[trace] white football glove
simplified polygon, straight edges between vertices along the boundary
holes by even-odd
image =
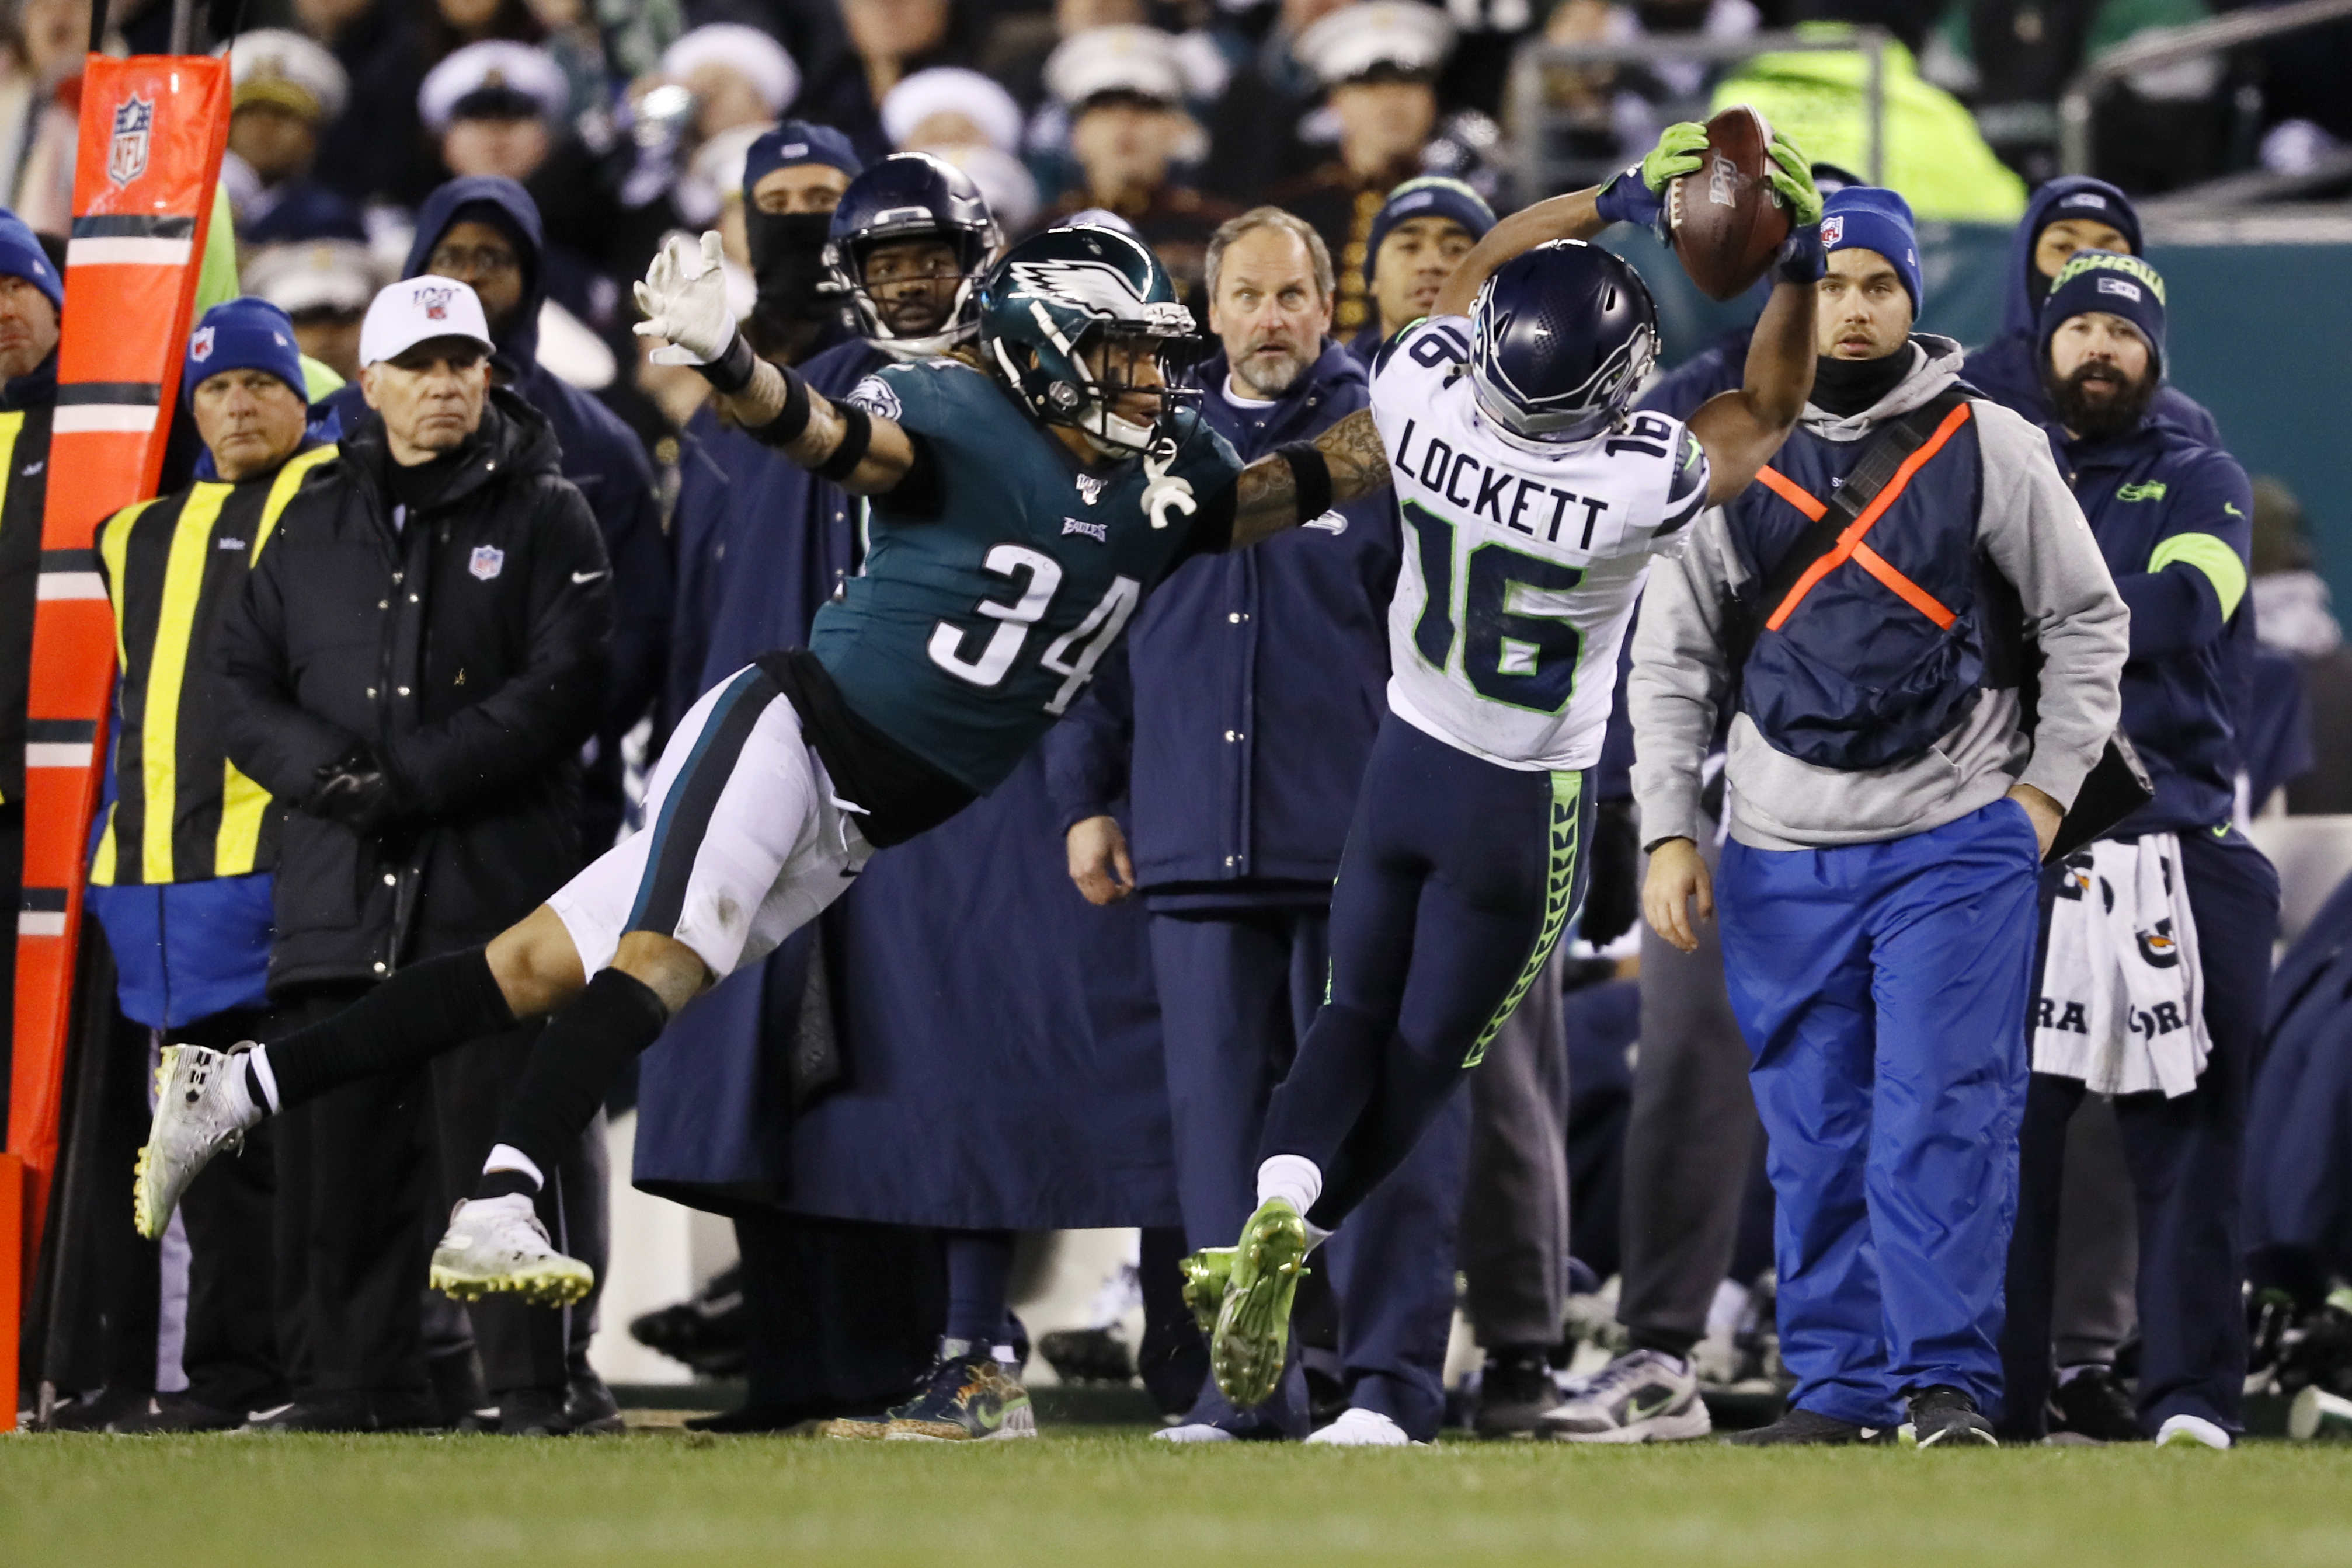
[[[738,325],[726,302],[720,235],[706,230],[698,245],[684,235],[671,235],[651,262],[646,278],[632,286],[635,302],[646,318],[633,328],[637,335],[665,340],[668,346],[656,349],[649,358],[656,364],[694,366],[712,364],[725,357],[735,338]]]

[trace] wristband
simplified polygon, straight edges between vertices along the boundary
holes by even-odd
[[[746,339],[738,329],[718,360],[695,366],[698,372],[721,394],[731,394],[741,392],[751,381],[755,373],[758,361]]]
[[[776,418],[764,424],[746,427],[747,433],[764,444],[778,448],[789,446],[805,432],[812,416],[809,390],[803,378],[789,366],[777,366],[785,384],[785,400]]]
[[[845,480],[857,467],[867,453],[872,441],[872,422],[866,410],[846,402],[834,405],[845,428],[842,438],[835,452],[815,470],[820,476],[837,484]]]
[[[1276,453],[1286,461],[1292,472],[1297,497],[1297,521],[1302,524],[1321,515],[1331,508],[1335,493],[1327,458],[1311,442],[1297,442],[1277,446]]]
[[[1807,287],[1816,283],[1826,274],[1826,255],[1818,224],[1795,226],[1781,247],[1777,259],[1776,276],[1779,280]]]

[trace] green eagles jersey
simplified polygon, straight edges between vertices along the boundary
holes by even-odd
[[[900,745],[979,793],[992,789],[1080,693],[1147,593],[1189,555],[1224,549],[1231,540],[1234,484],[1243,465],[1229,444],[1187,408],[1174,412],[1143,457],[1086,469],[981,371],[951,360],[887,366],[857,385],[849,400],[929,444],[940,501],[934,516],[913,517],[876,497],[865,570],[815,616],[810,645],[852,709]]]

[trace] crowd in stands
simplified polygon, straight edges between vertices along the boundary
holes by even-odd
[[[652,362],[630,289],[668,235],[718,231],[731,303],[755,350],[837,397],[906,343],[950,340],[955,288],[1011,238],[1073,221],[1125,227],[1158,255],[1212,340],[1210,419],[1249,458],[1366,405],[1369,366],[1502,213],[1638,160],[1665,124],[1749,101],[1834,173],[1871,164],[1863,57],[1837,50],[1718,61],[1518,59],[1526,48],[1885,27],[1883,178],[1919,220],[2021,225],[2006,336],[1965,371],[2013,406],[2042,396],[2035,313],[2075,248],[2141,251],[2132,201],[2250,167],[2301,174],[2352,147],[2352,28],[2137,73],[2098,100],[2095,183],[2058,184],[2059,95],[2100,50],[2235,6],[2179,0],[219,0],[198,14],[234,78],[224,187],[243,294],[282,317],[215,301],[165,502],[114,523],[107,560],[126,636],[116,744],[174,744],[144,672],[171,612],[145,600],[187,517],[256,530],[252,574],[220,589],[224,687],[179,777],[210,768],[202,859],[153,822],[155,775],[119,766],[94,846],[92,901],[121,977],[118,1009],[77,1023],[78,1049],[101,1055],[68,1140],[88,1163],[44,1345],[26,1364],[68,1427],[606,1430],[619,1416],[584,1356],[594,1300],[560,1315],[420,1298],[428,1235],[479,1163],[527,1033],[419,1075],[328,1095],[224,1168],[161,1249],[136,1241],[123,1202],[152,1043],[248,1038],[343,1005],[404,963],[488,938],[626,831],[668,727],[746,659],[793,643],[861,556],[855,503],[721,420],[693,370]],[[888,1407],[922,1385],[940,1335],[1018,1366],[1029,1349],[1004,1306],[1017,1232],[1118,1226],[1142,1234],[1095,1328],[1046,1347],[1066,1376],[1139,1375],[1180,1432],[1297,1438],[1343,1409],[1372,1410],[1423,1438],[1452,1418],[1496,1436],[1541,1430],[1601,1281],[1623,1277],[1618,1323],[1587,1322],[1594,1343],[1656,1351],[1721,1387],[1773,1388],[1771,1196],[1744,1070],[1664,1069],[1666,1040],[1735,1040],[1717,956],[1631,936],[1639,844],[1625,792],[1603,803],[1583,925],[1416,1156],[1356,1218],[1301,1309],[1299,1364],[1261,1411],[1222,1406],[1176,1288],[1175,1258],[1237,1229],[1264,1102],[1321,998],[1329,887],[1382,683],[1399,540],[1385,496],[1246,561],[1202,562],[1145,612],[1047,754],[947,830],[881,857],[835,914],[682,1018],[616,1109],[638,1110],[637,1184],[733,1218],[742,1261],[714,1295],[641,1325],[646,1341],[751,1387],[722,1429],[767,1430]],[[397,535],[403,507],[466,536],[449,580],[505,580],[478,622],[435,599],[399,634],[402,675],[338,663],[325,616],[381,603],[331,536],[260,549],[310,465],[353,474],[430,425],[359,388],[383,359],[362,337],[388,288],[467,284],[496,387],[466,415],[464,461],[383,485],[353,476],[331,504]],[[2249,813],[2352,810],[2352,663],[2292,495],[2257,482],[2248,595],[2264,651],[2236,735]],[[0,92],[0,411],[47,406],[64,254],[89,0],[12,0]],[[2134,1354],[2129,1248],[2058,1267],[2051,1419],[2105,1438],[2133,1428],[2111,1371]],[[2257,1362],[2287,1380],[2333,1286],[2332,1208],[2289,1194],[2254,1228]],[[25,510],[39,497],[11,480],[3,502],[1,665],[19,758],[0,758],[0,834],[21,834]],[[2133,1207],[2114,1116],[2099,1095],[2044,1109],[2044,1165],[2074,1136],[2114,1227]],[[908,152],[938,161],[906,188],[950,237],[946,258],[887,254],[887,205],[858,183]],[[540,1207],[602,1271],[601,1128]],[[1485,1367],[1449,1416],[1440,1377],[1458,1269]],[[222,985],[194,998],[170,976],[178,920],[204,922]],[[100,31],[109,47],[160,53],[169,5],[116,5]],[[528,685],[488,736],[458,736],[467,680]],[[415,678],[416,706],[383,717],[374,684]],[[194,391],[233,370],[260,378],[206,410]],[[2326,1075],[2310,1025],[2293,1061]],[[1141,1343],[1115,1327],[1139,1297]]]

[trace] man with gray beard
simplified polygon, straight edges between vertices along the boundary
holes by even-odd
[[[1199,559],[1180,568],[1138,614],[1126,643],[1132,688],[1107,661],[1089,696],[1047,740],[1047,763],[1066,820],[1071,875],[1089,901],[1103,905],[1140,893],[1148,908],[1168,1061],[1180,1200],[1190,1248],[1224,1244],[1254,1208],[1256,1145],[1267,1102],[1324,994],[1328,898],[1365,760],[1382,710],[1389,671],[1385,618],[1401,549],[1392,505],[1382,495],[1328,512],[1244,560]],[[1339,1369],[1349,1406],[1323,1441],[1430,1439],[1443,1413],[1441,1373],[1451,1313],[1465,1119],[1457,1102],[1331,1256],[1328,1282],[1338,1300]],[[1222,225],[1205,255],[1211,328],[1223,348],[1194,374],[1203,418],[1248,458],[1314,435],[1368,402],[1366,372],[1329,333],[1336,294],[1331,259],[1316,230],[1290,213],[1262,206]],[[1303,1372],[1295,1359],[1273,1401],[1242,1414],[1207,1383],[1186,1422],[1160,1436],[1182,1442],[1306,1437],[1310,1423]],[[1123,789],[1131,796],[1126,828],[1112,810]]]

